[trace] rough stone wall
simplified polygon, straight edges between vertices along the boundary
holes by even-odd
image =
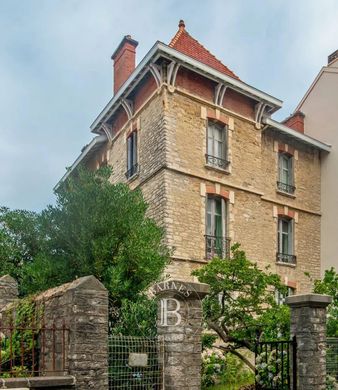
[[[320,160],[318,151],[272,133],[268,133],[256,128],[249,112],[243,109],[239,115],[207,103],[197,96],[187,95],[182,88],[188,86],[183,85],[172,94],[165,87],[155,93],[135,117],[126,124],[110,148],[108,160],[114,171],[112,180],[126,182],[133,188],[140,187],[149,205],[148,215],[154,218],[166,230],[166,243],[174,249],[174,261],[168,268],[169,275],[190,280],[191,271],[205,262],[205,197],[209,187],[214,186],[216,193],[227,191],[228,230],[227,234],[233,242],[240,242],[250,258],[262,266],[269,265],[282,276],[285,283],[296,288],[298,293],[310,290],[310,283],[303,271],[308,271],[315,277],[319,277],[320,255]],[[229,143],[228,155],[230,164],[226,172],[210,168],[205,164],[206,144],[206,131],[209,112],[214,112],[213,117],[221,115],[228,125]],[[277,237],[277,218],[280,209],[293,216],[295,223],[295,252],[298,266],[276,265]],[[281,194],[276,189],[278,174],[278,144],[294,149],[295,184],[296,188],[295,197]],[[128,182],[125,178],[126,164],[126,138],[130,131],[136,128],[138,132],[138,152],[140,168],[139,175]]]
[[[299,295],[286,298],[286,303],[291,307],[291,323],[290,330],[291,336],[296,336],[297,346],[297,389],[302,390],[326,390],[326,308],[332,300],[330,296],[315,294]]]
[[[16,280],[9,275],[5,275],[1,277],[0,278],[0,309],[7,305],[8,304],[14,301],[18,298],[18,285],[16,281]]]
[[[108,296],[107,291],[99,281],[92,276],[79,278],[71,283],[49,290],[37,296],[36,302],[42,304],[44,308],[45,325],[50,328],[55,323],[57,329],[61,329],[64,320],[68,329],[66,343],[66,372],[76,378],[76,390],[101,389],[106,389],[108,385],[108,368],[107,364],[108,348]],[[40,356],[40,367],[44,362],[44,370],[53,374],[53,345],[51,332],[46,331],[46,345]],[[56,355],[55,370],[62,370],[62,356],[60,353]],[[60,351],[62,341],[60,331],[56,333],[56,351]],[[62,375],[62,372],[55,372],[54,375]]]

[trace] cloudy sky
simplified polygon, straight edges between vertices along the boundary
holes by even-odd
[[[327,62],[327,55],[338,48],[338,0],[173,0],[0,0],[0,153],[0,205],[35,210],[40,210],[54,201],[52,188],[78,155],[82,146],[92,138],[88,127],[112,95],[112,73],[110,56],[124,35],[130,34],[139,42],[137,58],[139,62],[156,40],[168,43],[177,30],[179,18],[185,19],[187,30],[236,73],[242,80],[283,100],[284,107],[276,116],[278,120],[290,114],[320,69]]]

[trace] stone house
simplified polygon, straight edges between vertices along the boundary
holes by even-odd
[[[296,108],[294,116],[301,115],[305,133],[312,137],[318,137],[334,146],[338,145],[338,49],[330,55],[329,54],[327,65],[322,67],[317,76]],[[322,274],[327,269],[334,266],[338,271],[338,249],[337,230],[338,208],[338,183],[337,179],[338,161],[338,154],[336,148],[333,146],[331,153],[323,155],[321,162],[322,166],[321,173],[321,210],[322,214],[321,223],[321,267]]]
[[[279,273],[290,291],[305,292],[310,290],[310,282],[303,272],[310,272],[313,277],[320,277],[320,222],[321,218],[320,195],[321,156],[330,152],[330,146],[306,135],[303,131],[292,124],[276,122],[270,116],[283,105],[280,100],[245,83],[233,72],[224,65],[186,31],[184,22],[180,21],[178,31],[168,46],[157,41],[135,69],[136,41],[126,35],[112,56],[114,67],[114,95],[92,124],[91,130],[96,136],[83,150],[61,181],[65,180],[81,163],[95,170],[104,163],[113,166],[112,182],[127,182],[132,189],[140,187],[149,206],[149,214],[166,230],[165,242],[175,250],[168,272],[173,278],[190,280],[192,270],[204,264],[214,255],[227,256],[231,243],[239,242],[251,260],[255,261],[262,267],[270,265],[272,271]]]

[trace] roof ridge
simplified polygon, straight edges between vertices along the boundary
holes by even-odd
[[[186,31],[184,21],[181,20],[179,24],[179,29],[171,40],[169,46],[179,51],[184,52],[191,57],[195,57],[191,53],[189,54],[185,51],[177,47],[175,47],[181,37],[183,39],[184,36],[189,39],[195,44],[201,48],[210,58],[211,62],[215,62],[217,65],[213,67],[217,70],[217,66],[222,68],[224,73],[229,75],[234,78],[239,79],[239,77],[220,60],[213,54],[202,44],[195,38],[193,37]],[[200,62],[207,63],[197,56],[196,57]],[[211,67],[213,65],[209,64]]]

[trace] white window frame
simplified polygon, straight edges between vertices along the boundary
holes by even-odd
[[[288,218],[284,217],[279,217],[278,220],[278,253],[286,255],[294,255],[294,223],[293,219]],[[283,250],[283,236],[287,234],[288,249],[288,253],[284,253]],[[283,223],[287,223],[288,225],[288,231],[286,232],[283,231]]]
[[[209,120],[207,124],[206,147],[206,155],[208,164],[222,169],[226,169],[228,162],[228,126],[214,121]]]
[[[287,153],[283,152],[279,152],[278,159],[279,172],[278,175],[278,181],[282,184],[284,184],[290,186],[294,186],[294,160],[293,156]],[[284,180],[284,177],[283,173],[286,173],[287,180]],[[286,168],[284,163],[286,163]]]
[[[296,291],[296,289],[288,286],[287,288],[287,292],[286,294],[282,294],[280,291],[276,290],[275,293],[275,300],[278,305],[282,305],[285,303],[286,297],[290,296],[295,295]]]
[[[223,197],[218,196],[208,195],[206,198],[206,235],[208,236],[220,238],[226,238],[227,217],[227,213],[226,202]],[[218,237],[214,234],[208,234],[208,215],[209,213],[208,208],[209,200],[211,203],[211,223],[210,230],[211,232],[215,232],[215,227],[216,205],[216,201],[220,201],[221,203],[221,210],[222,232],[222,236]]]

